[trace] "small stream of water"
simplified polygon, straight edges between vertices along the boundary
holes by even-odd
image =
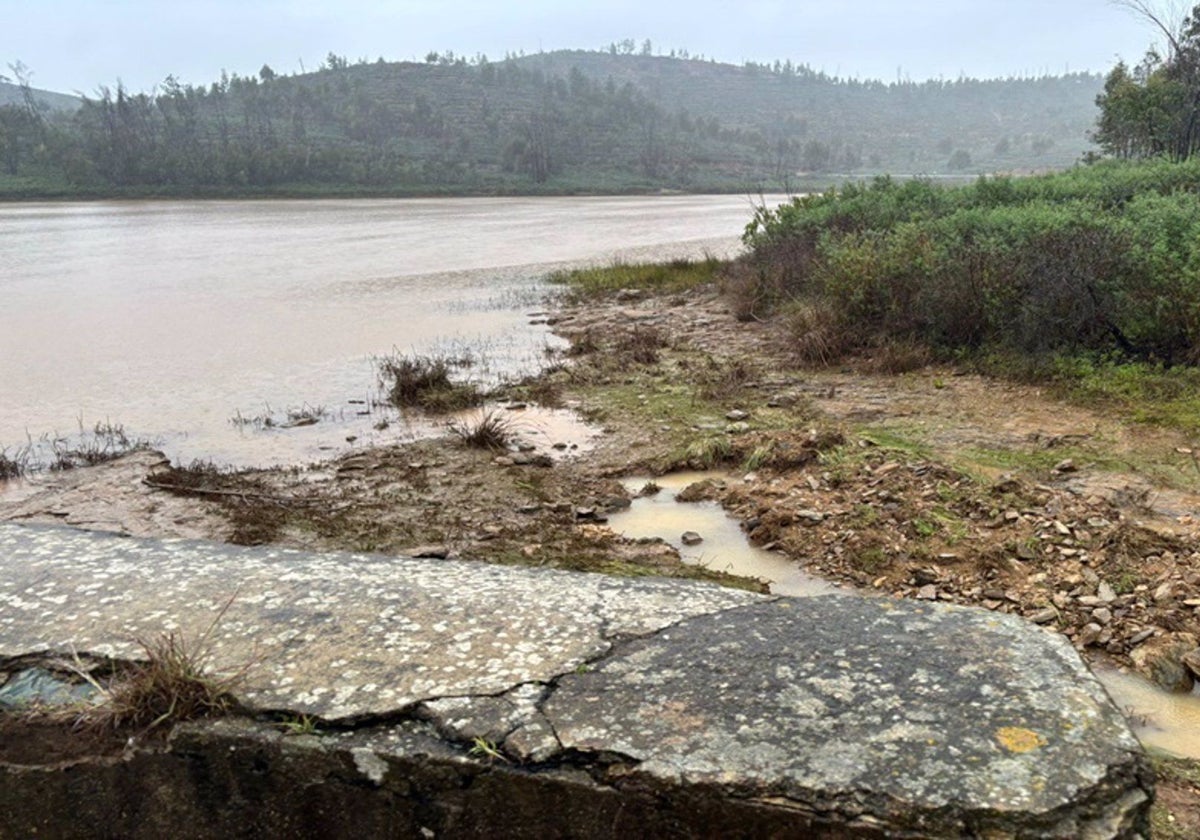
[[[739,575],[769,581],[772,594],[806,597],[834,593],[870,595],[848,587],[840,587],[810,575],[784,556],[752,546],[736,521],[714,502],[679,503],[675,496],[687,486],[702,479],[732,478],[712,473],[679,473],[652,479],[663,489],[656,495],[635,498],[629,510],[611,515],[610,528],[630,538],[660,537],[679,550],[684,561]],[[1125,712],[1135,733],[1146,746],[1182,757],[1200,760],[1200,695],[1194,693],[1183,695],[1167,693],[1138,676],[1113,669],[1095,668],[1094,672],[1119,708]],[[650,478],[638,477],[623,481],[630,493],[637,493]],[[703,542],[691,547],[684,544],[681,536],[689,530],[702,536]]]

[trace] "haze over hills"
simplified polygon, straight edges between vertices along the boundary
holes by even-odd
[[[880,173],[970,176],[980,172],[1040,170],[1067,167],[1089,149],[1102,77],[1084,74],[1030,78],[887,83],[837,79],[791,63],[737,66],[684,57],[634,54],[631,41],[606,51],[558,51],[491,61],[431,53],[425,62],[352,63],[332,53],[317,72],[282,77],[264,65],[258,77],[227,77],[204,87],[167,81],[152,95],[109,89],[73,113],[49,112],[24,128],[11,119],[19,107],[0,108],[4,176],[0,174],[0,195],[51,192],[332,192],[425,193],[600,192],[643,190],[770,190]],[[74,100],[63,96],[52,103],[58,109]]]
[[[80,97],[35,88],[31,88],[37,102],[44,103],[47,109],[51,111],[62,110],[71,111],[80,107],[82,103]],[[17,105],[23,103],[23,94],[21,88],[16,84],[0,81],[0,107],[8,105]]]
[[[618,85],[628,81],[661,106],[719,120],[723,125],[756,128],[769,139],[814,140],[831,148],[831,158],[823,168],[819,152],[799,161],[800,169],[939,173],[1067,166],[1091,146],[1088,135],[1096,120],[1095,96],[1102,90],[1103,76],[1084,74],[994,80],[960,79],[951,81],[899,82],[843,80],[788,62],[736,66],[706,61],[605,52],[559,51],[520,58],[519,63],[537,67],[549,76],[568,76],[574,67],[593,80],[613,79]],[[949,166],[949,158],[959,149],[971,155],[972,165]]]

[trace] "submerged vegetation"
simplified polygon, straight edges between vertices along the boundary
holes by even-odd
[[[43,470],[62,471],[106,463],[134,452],[150,448],[151,440],[129,434],[123,426],[106,421],[96,423],[89,429],[80,422],[79,431],[75,436],[47,435],[11,449],[0,446],[0,480],[13,479]]]
[[[506,450],[515,437],[512,424],[502,413],[493,410],[483,413],[472,419],[467,419],[451,423],[449,428],[452,435],[468,447],[498,452]]]
[[[450,412],[478,406],[483,398],[479,390],[469,382],[455,381],[451,376],[453,368],[469,366],[468,360],[456,360],[441,356],[409,356],[398,353],[375,360],[389,403],[398,408],[418,408],[431,412]]]

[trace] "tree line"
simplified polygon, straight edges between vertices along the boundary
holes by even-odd
[[[285,76],[265,65],[254,75],[225,74],[208,85],[186,84],[171,76],[151,92],[131,92],[121,84],[100,87],[73,113],[45,111],[32,96],[0,108],[0,161],[11,185],[59,184],[62,193],[341,190],[397,193],[468,193],[606,191],[661,189],[789,189],[800,177],[892,171],[974,172],[980,168],[1054,167],[1081,154],[1092,104],[1091,77],[883,84],[839,80],[792,63],[738,67],[692,58],[655,56],[624,42],[607,51],[508,56],[502,62],[431,51],[423,62],[350,61],[331,52],[318,71]]]
[[[1155,28],[1165,38],[1166,54],[1152,47],[1137,65],[1131,67],[1120,61],[1107,76],[1102,94],[1096,99],[1101,112],[1095,135],[1096,142],[1105,153],[1122,158],[1168,157],[1175,160],[1185,160],[1200,151],[1200,4],[1175,20],[1148,0],[1129,0],[1121,3]]]

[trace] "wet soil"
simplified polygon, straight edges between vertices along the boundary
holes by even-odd
[[[470,448],[454,436],[369,448],[305,468],[229,471],[208,465],[174,466],[155,453],[141,452],[100,467],[56,474],[19,501],[0,501],[0,520],[57,522],[142,536],[209,537],[238,543],[419,554],[636,574],[729,577],[681,563],[676,550],[660,542],[624,540],[605,527],[607,516],[629,505],[620,476],[722,467],[736,475],[702,491],[740,519],[752,542],[827,578],[900,596],[969,604],[1022,615],[1067,634],[1086,655],[1131,665],[1130,654],[1147,640],[1173,633],[1200,634],[1200,499],[1191,443],[1171,431],[1135,425],[1099,410],[1069,405],[1035,388],[928,367],[900,375],[872,374],[870,358],[826,371],[794,365],[778,324],[735,321],[721,295],[704,290],[660,298],[629,294],[559,309],[553,327],[573,345],[538,378],[507,387],[492,410],[511,433],[505,451]],[[574,441],[533,434],[520,423],[523,400],[573,408],[594,426],[595,436]]]
[[[0,520],[57,522],[147,536],[188,536],[319,549],[364,550],[609,572],[697,577],[761,589],[762,584],[682,562],[677,551],[661,541],[623,539],[606,526],[607,516],[629,504],[620,476],[720,468],[731,477],[695,488],[690,497],[717,501],[741,521],[751,541],[823,577],[900,597],[961,603],[1016,614],[1064,634],[1092,661],[1134,668],[1140,648],[1200,631],[1200,471],[1193,441],[1174,431],[1139,425],[1101,407],[1080,407],[1035,387],[925,365],[901,374],[881,374],[882,360],[862,357],[825,370],[802,366],[791,358],[782,324],[737,321],[720,293],[709,288],[660,298],[633,292],[559,308],[550,322],[572,345],[536,379],[509,386],[495,398],[570,407],[595,427],[593,440],[534,440],[517,433],[505,452],[471,449],[453,436],[407,444],[381,445],[303,469],[227,472],[213,468],[182,469],[149,452],[55,478],[20,501],[0,501]],[[1191,775],[1163,772],[1158,833],[1200,823],[1200,797]]]

